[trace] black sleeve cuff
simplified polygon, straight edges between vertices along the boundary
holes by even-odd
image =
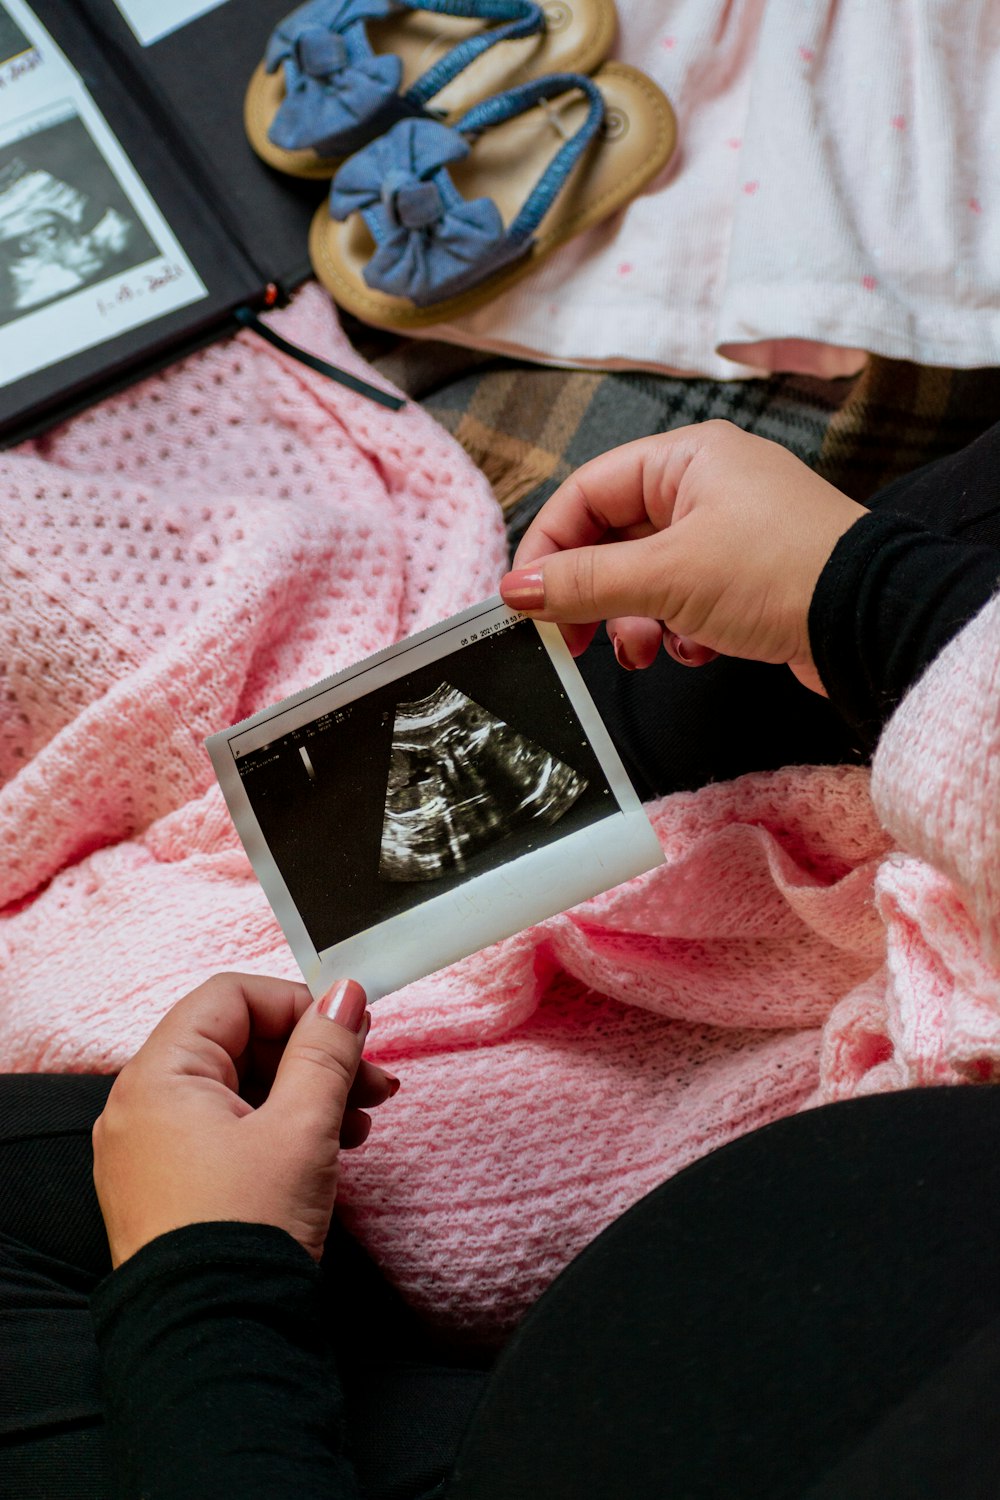
[[[893,709],[944,647],[993,595],[1000,581],[1000,553],[991,547],[970,544],[932,531],[897,514],[880,510],[864,515],[840,538],[818,581],[810,606],[808,628],[814,662],[832,703],[855,730],[863,747],[871,751]]]
[[[91,1294],[91,1310],[103,1366],[106,1419],[121,1467],[118,1495],[154,1500],[230,1500],[274,1500],[320,1494],[334,1500],[358,1495],[353,1471],[343,1456],[342,1399],[320,1292],[320,1269],[288,1233],[270,1226],[236,1223],[189,1225],[153,1240],[108,1277]]]

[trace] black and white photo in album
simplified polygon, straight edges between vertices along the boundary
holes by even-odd
[[[0,150],[0,326],[32,310],[153,260],[160,253],[80,117],[74,112],[56,123],[45,123]]]
[[[240,835],[307,980],[317,991],[339,974],[359,978],[373,998],[659,864],[661,851],[558,630],[520,617],[495,600],[476,607],[210,739],[207,745]]]

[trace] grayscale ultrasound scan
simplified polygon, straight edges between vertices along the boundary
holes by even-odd
[[[449,870],[465,868],[470,856],[506,838],[512,831],[536,819],[547,825],[556,823],[588,785],[585,778],[523,734],[516,731],[454,687],[444,682],[432,693],[418,701],[399,704],[396,710],[381,842],[380,879],[399,881],[434,880]]]

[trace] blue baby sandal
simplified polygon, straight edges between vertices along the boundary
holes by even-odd
[[[553,75],[506,91],[474,106],[452,128],[428,117],[404,119],[345,161],[332,182],[328,214],[340,222],[359,212],[377,245],[363,273],[365,283],[372,289],[408,300],[418,307],[430,306],[471,288],[528,253],[534,242],[534,233],[602,123],[605,106],[600,88],[584,74]],[[489,196],[468,201],[456,186],[447,166],[467,157],[482,133],[574,88],[583,92],[589,104],[584,121],[552,158],[512,221],[505,227],[499,208]]]
[[[403,118],[424,116],[431,100],[478,57],[500,43],[535,35],[545,28],[544,12],[533,0],[391,0],[309,0],[281,22],[268,41],[263,67],[269,75],[284,68],[285,95],[267,131],[269,142],[284,151],[311,150],[324,159],[350,153]],[[393,53],[375,54],[365,25],[408,10],[503,23],[462,39],[401,94],[402,60]]]
[[[625,209],[670,163],[677,141],[677,121],[669,100],[647,74],[626,64],[606,61],[592,78],[567,71],[519,85],[474,104],[450,124],[424,117],[404,119],[342,164],[334,177],[329,202],[318,207],[310,227],[309,252],[314,273],[340,307],[372,325],[404,333],[437,325],[452,325],[534,273],[563,245]],[[540,311],[559,308],[559,274],[551,272],[535,289]],[[600,254],[617,232],[626,232],[624,219],[577,255]],[[664,178],[658,188],[669,192],[672,180]]]

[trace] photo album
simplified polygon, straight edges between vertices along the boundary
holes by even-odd
[[[263,308],[283,299],[309,274],[306,231],[324,184],[305,184],[271,171],[249,149],[242,123],[243,90],[274,25],[287,11],[285,0],[31,0],[0,0],[0,444],[8,445],[43,429],[82,406],[236,327],[238,310]]]
[[[338,977],[358,979],[373,1000],[656,866],[663,860],[660,845],[558,628],[515,613],[496,596],[212,736],[206,745],[239,836],[311,991],[317,997]]]

